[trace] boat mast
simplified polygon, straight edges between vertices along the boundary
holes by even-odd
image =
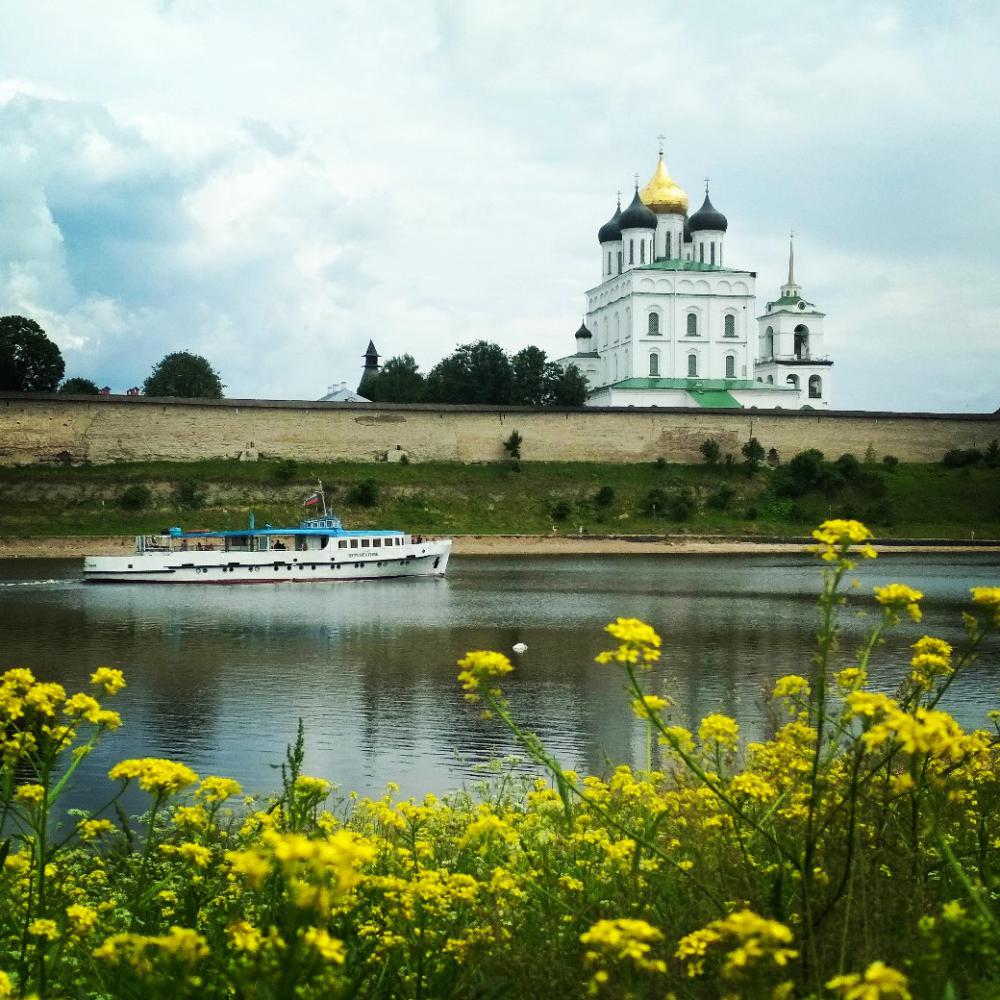
[[[324,518],[328,516],[328,512],[327,507],[324,488],[321,480],[318,480],[318,490],[321,500]]]

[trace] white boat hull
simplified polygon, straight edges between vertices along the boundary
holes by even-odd
[[[86,582],[119,583],[261,584],[351,581],[403,577],[444,576],[453,543],[448,539],[412,543],[386,550],[344,552],[331,548],[304,551],[274,550],[264,552],[208,551],[145,552],[124,556],[93,556],[84,559],[84,578]]]

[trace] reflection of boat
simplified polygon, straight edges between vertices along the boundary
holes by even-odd
[[[345,530],[334,513],[327,511],[322,488],[306,504],[322,502],[322,515],[302,521],[297,528],[255,527],[252,513],[247,529],[219,531],[199,530],[186,532],[175,526],[156,536],[137,536],[135,554],[123,556],[91,556],[84,559],[84,581],[95,582],[211,583],[216,584],[337,581],[416,576],[444,576],[452,547],[451,539],[426,539],[391,530]]]

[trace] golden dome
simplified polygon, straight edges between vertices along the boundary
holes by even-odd
[[[668,173],[661,153],[654,175],[646,186],[640,191],[640,198],[644,204],[658,214],[674,214],[687,215],[688,201],[687,195]]]

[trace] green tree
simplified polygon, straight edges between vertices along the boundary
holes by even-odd
[[[548,361],[545,352],[535,346],[529,346],[516,353],[511,359],[512,384],[510,402],[515,405],[538,406],[550,405],[554,394],[555,381],[561,373],[559,366]]]
[[[760,464],[764,460],[765,452],[763,447],[756,438],[752,436],[741,448],[741,452],[748,468],[754,471]]]
[[[54,392],[64,374],[65,366],[60,350],[47,336],[42,328],[33,320],[17,315],[0,316],[0,391],[45,392]]]
[[[165,356],[154,368],[151,374],[144,382],[143,391],[145,395],[186,398],[222,398],[224,387],[218,374],[204,357],[187,352],[175,352]]]
[[[562,370],[554,382],[553,395],[551,405],[563,407],[575,407],[584,405],[589,391],[589,385],[586,378],[576,365],[571,364]]]
[[[713,466],[717,464],[720,456],[721,450],[718,441],[713,438],[707,438],[699,447],[699,451],[707,463]]]
[[[510,360],[498,345],[481,340],[476,342],[459,346],[454,353],[434,366],[426,380],[426,397],[429,402],[462,404],[510,404],[513,378]]]
[[[90,394],[95,395],[100,394],[101,390],[93,380],[80,377],[73,377],[64,381],[58,388],[58,392],[62,393],[81,394]]]
[[[358,393],[375,402],[408,403],[422,402],[425,394],[425,379],[419,370],[415,360],[409,353],[388,359],[377,374],[364,376],[358,389]]]

